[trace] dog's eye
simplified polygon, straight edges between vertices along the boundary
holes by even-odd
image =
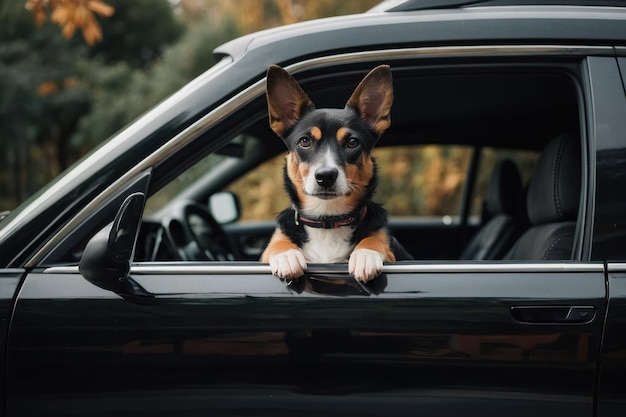
[[[355,137],[350,137],[347,142],[346,145],[348,148],[355,148],[359,146],[359,140]]]
[[[298,145],[304,148],[307,148],[311,146],[311,139],[305,136],[303,137],[301,137],[298,141]]]

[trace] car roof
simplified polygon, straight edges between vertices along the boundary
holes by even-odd
[[[581,6],[571,2],[560,4],[535,2],[531,5],[522,2],[506,2],[501,0],[476,3],[469,7],[404,10],[397,9],[400,5],[393,7],[394,12],[374,10],[364,14],[333,17],[302,22],[253,33],[228,42],[216,48],[213,52],[218,56],[230,56],[236,59],[247,57],[257,63],[272,63],[284,65],[306,58],[332,53],[340,53],[370,49],[413,46],[481,44],[558,43],[593,45],[626,45],[626,7],[606,7],[609,2],[599,2],[593,6]],[[405,3],[408,9],[413,2],[409,1]]]

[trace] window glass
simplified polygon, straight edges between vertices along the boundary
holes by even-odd
[[[146,205],[143,214],[148,216],[154,213],[163,206],[173,199],[179,192],[195,182],[201,176],[220,163],[226,157],[215,153],[207,156],[177,177],[154,194],[146,201]]]
[[[144,216],[150,216],[175,198],[180,193],[197,182],[203,177],[219,166],[226,163],[232,159],[241,159],[244,155],[238,155],[239,151],[245,154],[247,148],[251,146],[257,139],[244,135],[240,135],[235,138],[225,147],[204,157],[176,177],[162,188],[149,197],[146,203],[144,211]],[[228,151],[233,148],[237,148],[237,152]]]

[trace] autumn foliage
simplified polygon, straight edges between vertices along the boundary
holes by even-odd
[[[380,0],[52,0],[18,0],[2,2],[0,8],[0,162],[0,210],[12,210],[84,154],[214,64],[213,48],[229,40],[253,31],[316,18],[363,12]],[[273,216],[276,212],[269,208],[264,215]]]
[[[102,40],[102,33],[100,25],[95,16],[96,14],[101,16],[108,17],[114,14],[114,8],[100,0],[28,0],[25,7],[30,10],[36,23],[40,26],[47,20],[49,14],[51,21],[59,25],[62,29],[63,38],[68,39],[72,37],[77,29],[81,30],[84,39],[87,44],[92,45]]]

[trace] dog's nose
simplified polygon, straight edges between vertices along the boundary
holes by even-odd
[[[325,168],[320,168],[316,170],[315,175],[316,180],[319,186],[328,187],[334,184],[336,180],[338,175],[338,171],[336,168],[332,168],[324,167]]]

